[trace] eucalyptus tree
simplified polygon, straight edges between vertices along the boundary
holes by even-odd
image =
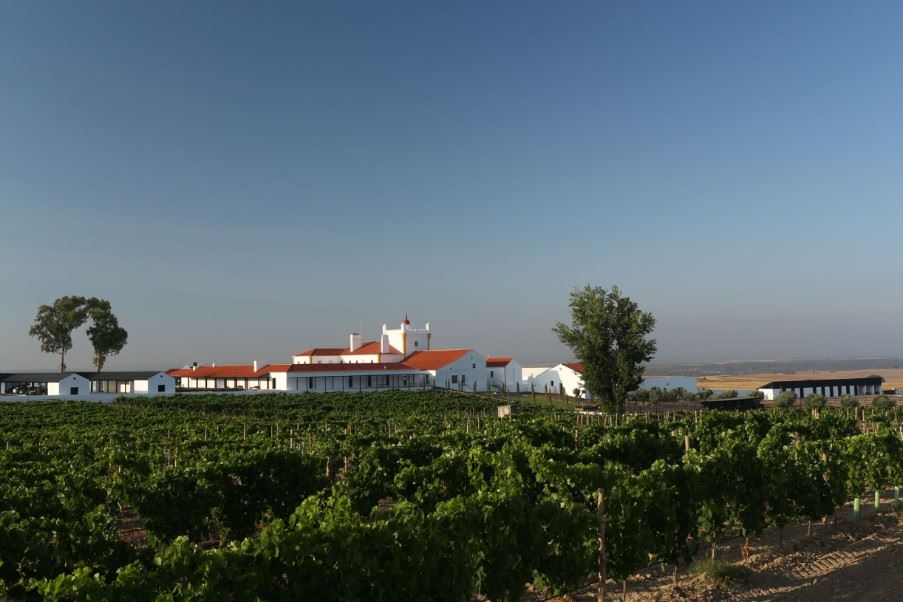
[[[90,319],[92,325],[87,329],[87,334],[92,343],[94,350],[93,362],[97,371],[101,371],[108,357],[119,353],[127,342],[128,333],[119,324],[117,317],[113,314],[109,301],[103,299],[69,295],[58,298],[51,305],[41,305],[38,309],[36,317],[28,332],[30,336],[38,338],[42,352],[59,354],[60,358],[59,369],[61,373],[66,371],[66,355],[73,347],[72,333],[81,327]]]
[[[87,330],[87,334],[92,343],[94,352],[93,361],[95,367],[98,372],[102,371],[108,357],[119,353],[127,343],[128,335],[127,331],[119,325],[118,318],[113,314],[109,301],[102,299],[92,298],[87,300],[86,304],[92,324]]]
[[[64,296],[57,299],[50,305],[43,305],[39,306],[36,317],[28,332],[30,336],[37,338],[40,343],[41,351],[45,353],[59,354],[60,360],[59,368],[61,373],[66,370],[65,355],[72,347],[72,333],[84,324],[88,316],[85,298],[80,296]]]

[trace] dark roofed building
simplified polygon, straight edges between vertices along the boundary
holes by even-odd
[[[814,393],[829,397],[839,397],[845,395],[876,395],[881,393],[884,378],[878,375],[873,375],[868,377],[852,378],[793,380],[780,380],[767,383],[758,389],[764,394],[766,400],[774,400],[786,391],[791,391],[800,399]]]
[[[114,394],[140,393],[145,394],[171,394],[175,392],[175,379],[162,371],[117,371],[108,372],[74,371],[60,374],[51,372],[13,373],[0,373],[0,394],[20,395],[81,396],[99,393]]]

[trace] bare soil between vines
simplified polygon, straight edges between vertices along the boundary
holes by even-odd
[[[741,559],[742,538],[737,537],[724,541],[717,549],[717,558],[746,567],[750,572],[748,581],[726,587],[713,584],[706,577],[682,575],[677,589],[673,585],[670,571],[654,568],[628,580],[627,599],[635,601],[709,601],[732,600],[755,601],[778,600],[898,600],[903,598],[903,513],[895,513],[891,508],[892,498],[883,498],[881,510],[876,514],[869,500],[863,499],[861,518],[855,522],[852,517],[852,503],[838,512],[836,528],[830,519],[827,524],[812,523],[810,535],[806,524],[790,526],[784,529],[783,547],[779,547],[779,530],[769,529],[759,537],[750,538],[749,557]],[[596,585],[569,596],[555,599],[588,602],[596,599]],[[606,600],[623,601],[622,583],[609,582]],[[710,548],[702,547],[698,560],[709,558]]]

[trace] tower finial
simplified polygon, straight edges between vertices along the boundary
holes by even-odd
[[[408,319],[408,315],[406,311],[404,319],[403,324],[408,325],[410,324],[410,320]]]

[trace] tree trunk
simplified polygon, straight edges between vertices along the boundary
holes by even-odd
[[[60,372],[61,374],[66,371],[65,356],[65,350],[61,350],[60,355]]]

